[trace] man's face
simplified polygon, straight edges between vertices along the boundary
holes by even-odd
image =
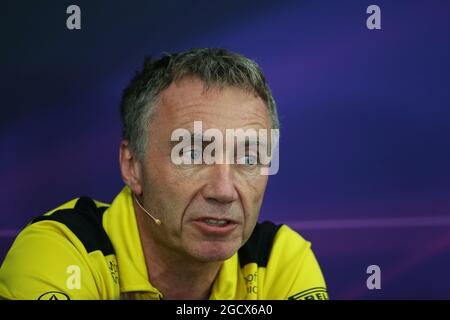
[[[249,238],[256,224],[267,182],[267,176],[261,175],[258,167],[242,164],[208,164],[176,165],[171,161],[171,152],[174,144],[171,140],[172,132],[181,127],[193,132],[193,121],[202,121],[203,132],[210,128],[218,128],[226,139],[225,129],[271,129],[271,124],[268,112],[263,101],[249,92],[233,87],[218,88],[212,87],[205,91],[202,81],[191,77],[186,77],[172,84],[162,92],[159,104],[151,121],[146,155],[142,164],[143,184],[143,197],[146,208],[163,222],[160,226],[153,225],[151,233],[156,242],[171,251],[198,261],[220,261],[231,257]]]

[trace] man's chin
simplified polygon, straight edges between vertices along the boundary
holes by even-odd
[[[219,262],[224,261],[232,257],[236,253],[239,248],[239,246],[228,243],[213,243],[207,242],[205,243],[198,244],[191,250],[191,255],[195,257],[198,261],[205,262]]]

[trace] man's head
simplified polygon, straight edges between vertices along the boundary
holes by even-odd
[[[125,182],[140,199],[146,209],[164,222],[159,226],[148,224],[155,242],[172,252],[200,261],[218,261],[228,259],[247,241],[257,221],[268,177],[259,173],[256,166],[248,164],[211,164],[175,165],[171,159],[172,144],[171,135],[177,129],[183,128],[192,131],[194,121],[202,121],[204,131],[211,128],[219,129],[226,136],[225,129],[278,129],[279,125],[274,99],[259,67],[251,60],[223,49],[194,49],[189,51],[165,56],[158,60],[145,59],[143,70],[138,73],[124,93],[121,106],[123,126],[123,139],[120,156],[122,176]],[[196,150],[192,150],[186,156],[194,158]]]

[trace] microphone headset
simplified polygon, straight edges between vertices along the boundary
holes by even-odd
[[[150,212],[148,212],[138,200],[136,196],[136,195],[133,194],[133,197],[139,207],[151,218],[152,218],[157,225],[161,225],[161,223],[162,223],[160,219],[155,218]]]

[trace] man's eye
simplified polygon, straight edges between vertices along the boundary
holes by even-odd
[[[198,150],[192,149],[188,149],[186,150],[182,150],[182,157],[189,162],[197,160],[203,154]]]
[[[242,163],[246,165],[252,166],[257,165],[257,163],[258,157],[255,155],[246,155],[243,157],[243,161],[237,163]]]

